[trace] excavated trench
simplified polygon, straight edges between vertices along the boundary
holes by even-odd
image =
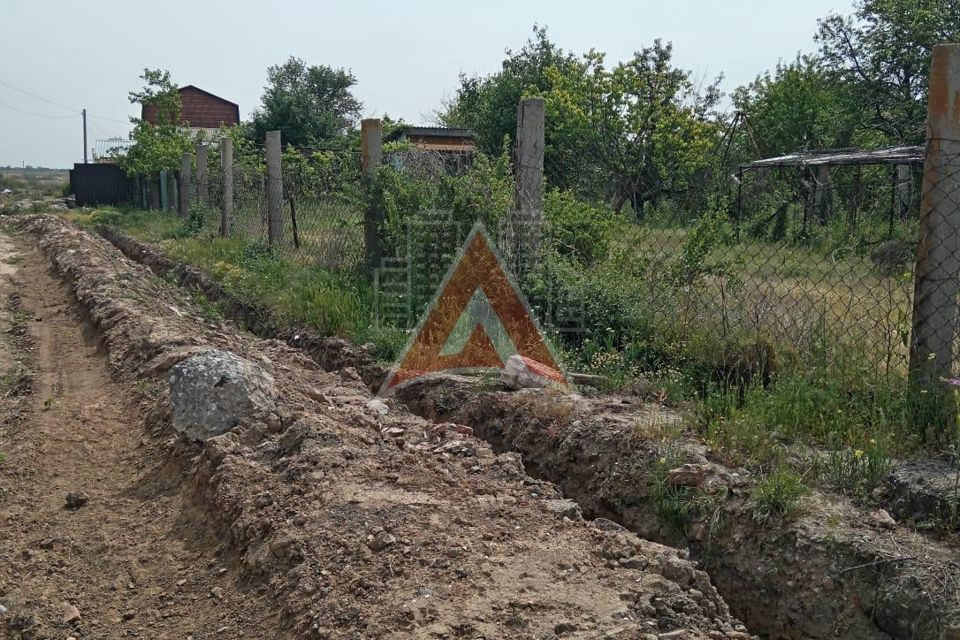
[[[914,639],[953,640],[960,638],[960,594],[955,573],[960,566],[955,549],[885,520],[841,497],[817,492],[805,499],[802,514],[793,520],[756,524],[748,499],[754,483],[748,473],[711,463],[704,447],[693,438],[664,438],[664,431],[677,417],[661,407],[615,396],[595,399],[531,390],[510,393],[463,377],[438,376],[402,389],[394,400],[426,419],[468,425],[497,451],[520,452],[529,474],[555,483],[590,516],[607,518],[650,540],[689,550],[706,570],[735,615],[755,633],[773,639],[909,640]],[[355,369],[369,388],[376,389],[386,372],[366,351],[337,338],[315,338],[307,332],[279,326],[266,309],[234,299],[203,272],[168,259],[153,248],[104,226],[97,231],[133,260],[223,303],[226,314],[260,336],[277,338],[299,348],[326,370]],[[694,484],[710,508],[686,514],[681,527],[654,497],[649,470],[668,456],[691,465]]]
[[[89,319],[104,374],[138,397],[135,418],[113,421],[126,450],[152,449],[142,467],[130,471],[179,501],[157,533],[176,536],[203,533],[205,543],[171,571],[163,589],[143,592],[168,606],[178,590],[206,565],[212,578],[236,580],[238,590],[262,605],[276,624],[249,618],[250,608],[232,603],[226,584],[200,592],[214,611],[228,614],[247,626],[239,628],[205,620],[167,621],[162,610],[142,621],[149,631],[128,628],[140,624],[142,610],[118,614],[105,631],[102,616],[64,619],[47,615],[44,624],[57,631],[22,637],[84,637],[185,637],[188,633],[166,633],[204,623],[218,630],[203,635],[344,640],[359,638],[507,638],[549,640],[572,637],[678,640],[747,640],[750,636],[702,571],[676,549],[646,541],[609,523],[583,522],[554,485],[527,476],[516,453],[495,453],[491,446],[453,425],[437,425],[397,407],[384,413],[351,365],[331,374],[290,344],[237,331],[234,323],[211,318],[191,298],[122,256],[106,242],[51,215],[5,220],[35,235],[17,240],[34,242],[54,266],[59,288],[82,308]],[[172,418],[179,408],[166,383],[172,366],[210,351],[230,352],[276,383],[276,400],[241,418],[231,429],[200,444],[178,436]],[[84,613],[109,605],[115,594],[107,586],[92,584],[81,590]],[[124,506],[100,500],[102,494],[123,490],[124,482],[108,478],[85,508],[123,515]],[[169,556],[125,543],[118,548],[135,553],[132,565],[167,564]],[[92,558],[117,556],[113,550],[83,536],[76,547]],[[51,411],[48,423],[53,441],[77,428]],[[86,460],[68,456],[62,465],[99,475]],[[14,544],[33,544],[31,531],[14,532]],[[148,510],[156,506],[150,495],[135,495]],[[142,586],[121,580],[121,592]],[[70,393],[71,402],[82,403],[86,395]],[[77,356],[75,347],[65,349],[62,358]],[[36,605],[13,603],[21,613]],[[54,594],[61,576],[50,574]],[[11,618],[0,610],[0,626]]]

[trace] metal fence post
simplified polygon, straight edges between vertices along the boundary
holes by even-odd
[[[896,166],[897,174],[897,186],[899,206],[899,215],[901,220],[906,220],[910,217],[912,198],[912,188],[913,184],[911,168],[910,165],[900,164]]]
[[[544,202],[545,100],[540,97],[521,99],[518,106],[517,119],[515,185],[519,224],[515,230],[519,236],[517,265],[528,264],[536,260],[539,253]]]
[[[373,187],[376,169],[380,166],[382,159],[382,127],[380,119],[362,119],[361,124],[361,159],[364,183],[368,193]],[[371,198],[364,213],[364,233],[367,265],[371,272],[380,266],[383,256],[383,250],[380,236],[383,213]]]
[[[271,245],[280,242],[283,235],[282,198],[281,149],[281,131],[267,131],[266,138],[267,182],[266,186],[268,205],[268,239]]]
[[[190,209],[190,199],[192,161],[190,153],[183,153],[180,161],[179,184],[179,214],[181,218],[185,218],[189,215]]]
[[[954,98],[960,91],[960,45],[939,45],[934,48],[929,83],[927,138],[920,217],[920,233],[913,304],[910,368],[911,386],[916,404],[912,412],[917,427],[925,427],[928,439],[943,444],[948,442],[956,428],[956,401],[943,380],[951,376],[953,365],[953,345],[958,326],[958,294],[960,290],[960,160],[960,104]]]
[[[165,190],[160,193],[165,199],[163,204],[166,209],[171,212],[176,210],[176,181],[175,172],[172,170],[168,170],[163,173],[165,185]]]
[[[233,180],[234,176],[233,157],[233,146],[232,139],[228,138],[223,138],[220,143],[221,157],[221,218],[220,233],[221,237],[229,237],[230,233],[233,203]]]
[[[209,194],[208,154],[208,149],[205,143],[198,143],[196,146],[196,171],[197,199],[202,206],[208,207],[210,203]]]
[[[818,165],[814,171],[815,185],[814,200],[814,204],[817,220],[820,224],[825,224],[829,221],[830,197],[830,178],[829,167],[826,165]]]

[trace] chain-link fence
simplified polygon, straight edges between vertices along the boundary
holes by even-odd
[[[362,151],[324,148],[288,149],[274,158],[276,174],[271,174],[268,149],[246,146],[233,156],[229,236],[265,244],[295,260],[336,273],[372,274],[375,322],[409,329],[417,323],[476,220],[482,221],[542,323],[576,349],[588,343],[631,355],[644,366],[695,361],[708,370],[749,370],[751,376],[855,359],[883,375],[901,378],[917,366],[921,351],[934,361],[939,378],[955,373],[953,342],[959,330],[956,307],[957,272],[955,164],[940,157],[923,182],[923,148],[900,148],[875,151],[837,150],[746,162],[725,157],[673,190],[624,190],[624,177],[584,168],[583,157],[554,154],[540,155],[523,155],[521,148],[497,158],[474,151],[434,150],[412,146],[387,152],[377,166],[364,168]],[[219,233],[226,175],[217,145],[210,147],[204,189],[194,180],[194,198],[201,204],[204,232]],[[363,226],[376,213],[378,260],[372,265]]]
[[[861,352],[876,366],[904,371],[907,366],[914,264],[917,240],[920,170],[915,163],[897,165],[767,166],[729,175],[732,197],[711,207],[691,211],[680,196],[666,196],[639,203],[627,203],[620,214],[633,223],[619,226],[613,247],[630,253],[633,263],[620,284],[638,291],[635,312],[648,318],[651,327],[667,335],[716,336],[721,343],[771,342],[792,358],[817,353],[826,357],[841,352],[841,346]]]
[[[276,193],[275,236],[270,233],[270,184],[266,150],[263,146],[244,144],[231,152],[232,162],[228,170],[224,165],[220,140],[191,153],[190,205],[180,213],[193,234],[214,236],[223,235],[266,246],[308,266],[316,266],[338,273],[354,275],[361,272],[364,264],[363,207],[359,152],[352,150],[311,148],[301,149],[288,148],[281,156]],[[229,198],[230,206],[224,209],[224,196]],[[223,233],[224,218],[228,218],[227,231]],[[229,182],[229,195],[225,195],[225,181]],[[206,169],[203,168],[202,156],[206,156]],[[178,174],[176,184],[185,179]]]

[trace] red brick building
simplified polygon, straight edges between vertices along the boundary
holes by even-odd
[[[205,130],[214,131],[223,126],[231,127],[240,123],[239,105],[191,85],[187,85],[178,89],[182,105],[181,120],[182,125],[192,130]],[[141,118],[148,122],[155,123],[157,108],[152,105],[143,105]]]

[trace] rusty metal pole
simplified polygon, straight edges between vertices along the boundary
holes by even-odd
[[[958,294],[960,290],[960,161],[960,102],[955,98],[960,92],[960,45],[939,45],[934,48],[929,85],[927,136],[920,218],[920,233],[914,292],[910,362],[910,373],[915,426],[925,428],[927,439],[946,445],[956,431],[956,403],[953,392],[947,389],[944,379],[951,377],[954,361],[953,344],[958,325]]]
[[[362,119],[361,124],[361,159],[364,187],[368,192],[373,188],[377,169],[382,161],[382,125],[380,119]],[[366,264],[371,273],[380,266],[383,256],[383,250],[380,236],[383,213],[371,197],[364,214],[364,231],[366,254]]]

